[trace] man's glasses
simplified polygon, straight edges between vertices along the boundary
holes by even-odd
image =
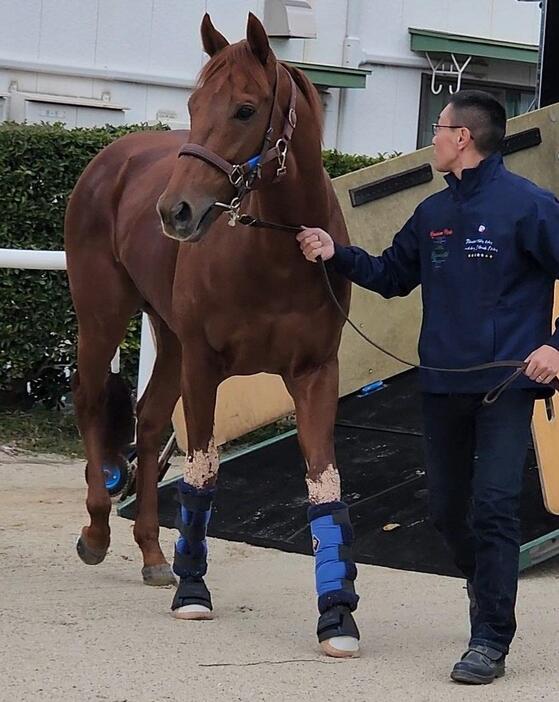
[[[434,123],[430,126],[432,126],[432,130],[433,136],[435,136],[440,128],[458,129],[459,128],[468,128],[463,125],[441,125],[437,123]],[[473,137],[474,138],[470,130],[470,136],[473,141]]]

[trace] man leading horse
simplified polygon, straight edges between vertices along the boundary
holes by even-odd
[[[505,658],[516,630],[515,610],[518,576],[520,540],[519,506],[523,471],[530,435],[530,426],[535,398],[552,395],[549,385],[559,374],[559,327],[551,334],[554,286],[559,274],[559,202],[554,195],[505,169],[499,149],[505,135],[506,111],[492,96],[481,91],[461,91],[453,95],[433,126],[434,167],[446,174],[447,188],[422,202],[382,256],[372,256],[358,247],[346,247],[336,242],[321,228],[307,229],[298,236],[304,256],[312,262],[319,257],[350,280],[387,298],[406,295],[421,284],[424,318],[418,347],[422,366],[460,368],[513,359],[526,360],[525,372],[492,404],[483,404],[485,394],[504,379],[502,368],[471,373],[447,373],[421,369],[427,472],[433,521],[451,549],[456,564],[466,579],[470,605],[471,633],[469,647],[450,673],[455,682],[488,683],[505,673]]]

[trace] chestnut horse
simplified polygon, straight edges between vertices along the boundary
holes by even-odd
[[[350,550],[352,535],[346,504],[342,503],[332,437],[338,398],[338,349],[344,320],[329,299],[319,268],[305,261],[293,234],[241,226],[229,227],[226,215],[217,203],[227,203],[234,219],[242,199],[242,210],[262,219],[286,225],[312,224],[326,229],[342,244],[349,242],[342,214],[321,159],[321,106],[318,94],[303,73],[276,60],[261,22],[251,14],[247,23],[247,39],[230,46],[205,15],[201,29],[203,47],[210,58],[189,101],[192,130],[128,134],[107,147],[86,167],[71,196],[66,214],[65,237],[70,288],[78,320],[78,368],[73,383],[76,412],[87,458],[87,507],[91,523],[83,529],[76,548],[85,564],[101,563],[109,546],[111,501],[104,484],[102,465],[118,456],[130,427],[130,406],[117,375],[110,374],[110,361],[125,333],[130,318],[139,308],[148,312],[156,335],[157,356],[151,380],[137,407],[137,513],[133,535],[142,552],[144,582],[155,585],[176,582],[159,544],[157,497],[158,449],[175,404],[181,395],[187,422],[188,451],[179,490],[180,512],[173,570],[181,578],[171,607],[176,618],[205,619],[212,617],[211,597],[203,579],[207,569],[206,529],[220,463],[212,435],[217,386],[229,376],[266,372],[281,375],[295,403],[300,446],[306,461],[310,524],[315,555],[319,616],[318,639],[328,655],[347,657],[358,654],[358,631],[352,616],[358,600],[353,584],[356,573]],[[346,310],[349,305],[349,283],[332,272],[333,289]]]

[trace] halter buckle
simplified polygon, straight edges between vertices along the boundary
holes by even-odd
[[[295,129],[297,122],[297,117],[296,112],[294,108],[290,108],[288,114],[288,119],[290,126],[294,129]]]
[[[244,181],[244,174],[242,168],[238,165],[234,165],[232,170],[228,177],[229,177],[229,180],[234,187],[238,189],[240,188]]]
[[[287,173],[286,162],[288,149],[288,145],[286,139],[281,138],[276,141],[275,148],[277,153],[278,163],[278,167],[276,171],[276,177],[281,177]]]

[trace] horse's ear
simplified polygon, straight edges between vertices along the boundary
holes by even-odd
[[[211,21],[209,14],[205,12],[201,25],[201,35],[204,51],[211,57],[230,44],[227,40],[220,32],[216,30]]]
[[[259,19],[250,11],[248,18],[247,25],[247,41],[253,53],[260,61],[264,65],[266,64],[270,51],[270,47],[267,34]]]

